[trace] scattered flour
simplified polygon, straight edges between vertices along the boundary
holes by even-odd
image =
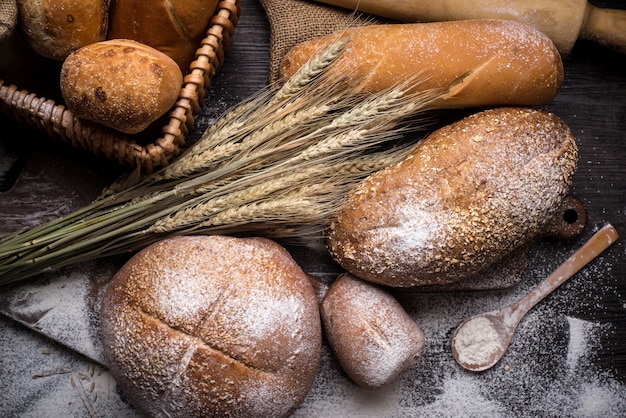
[[[589,340],[594,330],[594,324],[583,320],[571,317],[567,317],[569,328],[569,339],[566,364],[570,370],[574,370],[579,363],[584,360],[584,356],[590,348],[590,342]]]
[[[518,286],[502,291],[414,294],[396,294],[397,298],[426,335],[426,343],[421,357],[415,365],[401,375],[397,381],[381,390],[369,391],[359,388],[344,374],[326,346],[316,382],[304,403],[295,413],[297,418],[322,416],[403,418],[408,417],[481,417],[489,418],[534,416],[538,417],[609,418],[623,417],[626,410],[626,380],[623,371],[615,372],[607,362],[607,346],[616,345],[623,332],[618,329],[620,322],[614,320],[615,310],[603,317],[603,306],[614,297],[619,300],[610,302],[613,310],[625,303],[613,281],[611,267],[615,260],[606,256],[584,269],[535,307],[522,319],[510,347],[502,360],[491,369],[478,373],[463,370],[452,358],[450,343],[454,331],[462,321],[476,314],[489,311],[515,302],[535,286],[569,256],[573,246],[555,246],[554,242],[538,245],[531,254],[530,269]],[[598,230],[590,224],[588,234]]]
[[[89,297],[90,289],[88,272],[77,269],[67,270],[68,275],[52,275],[49,285],[43,285],[39,282],[30,283],[19,287],[12,292],[4,292],[0,297],[0,312],[72,348],[80,348],[79,352],[87,357],[96,361],[101,361],[103,357],[101,345],[98,340],[93,338],[94,334],[94,313],[86,309],[86,303],[80,303]]]
[[[81,418],[95,416],[89,413],[95,411],[97,417],[141,418],[121,397],[114,380],[105,368],[83,357],[36,333],[32,332],[11,320],[0,316],[0,400],[0,415],[4,418],[35,418],[46,417]]]
[[[492,310],[516,301],[553,270],[559,260],[564,260],[572,247],[565,245],[560,249],[551,243],[535,250],[530,263],[531,269],[516,287],[501,291],[412,294],[396,294],[397,299],[425,333],[426,343],[420,360],[389,386],[373,391],[357,387],[342,371],[328,346],[324,344],[319,371],[312,389],[294,416],[300,418],[333,416],[362,418],[447,417],[543,417],[604,418],[623,417],[626,410],[626,385],[624,373],[615,373],[607,363],[608,351],[625,332],[618,327],[624,322],[614,321],[615,315],[625,315],[614,310],[603,314],[608,299],[612,309],[626,309],[624,298],[612,280],[611,265],[617,261],[608,257],[588,266],[529,312],[522,321],[504,358],[489,371],[475,373],[464,370],[451,358],[450,337],[461,322],[475,314]],[[80,371],[87,372],[92,364],[83,357],[70,353],[38,335],[3,319],[0,323],[0,410],[5,418],[49,416],[83,417],[87,415],[77,388],[71,385],[70,378]],[[96,401],[91,401],[100,418],[115,417],[132,417],[134,413],[111,383],[109,374],[105,372],[95,382]],[[38,378],[32,377],[59,369],[72,371]],[[37,313],[51,307],[50,302],[41,301]],[[89,391],[92,381],[83,381],[84,388]],[[25,306],[23,314],[35,314]],[[615,257],[624,255],[623,248]]]

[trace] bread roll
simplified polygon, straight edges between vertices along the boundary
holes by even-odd
[[[558,92],[563,80],[563,65],[560,55],[551,40],[535,28],[518,22],[493,20],[468,20],[464,21],[406,24],[374,25],[348,29],[322,38],[297,45],[286,54],[281,65],[281,77],[286,78],[292,75],[318,51],[325,49],[332,41],[348,35],[349,41],[343,53],[328,74],[335,78],[347,77],[352,82],[358,82],[359,89],[366,92],[379,92],[416,77],[424,81],[415,87],[420,90],[443,89],[445,93],[435,106],[445,108],[504,105],[536,105],[550,102]]]
[[[64,61],[61,72],[60,83],[62,95],[69,109],[78,117],[90,120],[126,133],[132,134],[140,132],[153,122],[172,108],[178,98],[183,80],[181,71],[173,60],[159,51],[146,45],[130,40],[110,40],[88,45],[73,53]]]
[[[151,1],[141,0],[112,0],[110,10],[109,39],[123,38],[132,39],[154,47],[174,59],[183,72],[187,71],[191,62],[195,57],[195,52],[204,36],[210,21],[216,10],[218,0],[174,0],[170,1],[160,0]]]
[[[349,274],[343,274],[333,282],[320,307],[323,325],[329,344],[346,374],[359,385],[370,389],[379,388],[392,382],[405,370],[414,365],[421,354],[424,346],[424,334],[393,296],[381,288],[356,278]]]
[[[62,61],[72,52],[86,45],[105,40],[107,32],[109,0],[18,0],[19,18],[20,27],[31,47],[44,57]]]
[[[307,277],[283,248],[269,240],[252,238],[242,239],[218,236],[192,236],[170,238],[148,247],[129,260],[115,276],[106,289],[101,312],[101,330],[106,362],[123,392],[135,406],[148,416],[190,417],[286,417],[303,401],[313,382],[320,361],[321,329],[317,301]]]
[[[537,237],[558,210],[571,184],[577,161],[577,147],[569,129],[562,120],[548,112],[523,108],[497,108],[475,114],[435,131],[416,147],[405,160],[373,174],[355,187],[344,199],[329,228],[328,247],[335,260],[351,273],[366,280],[391,286],[404,287],[457,282],[481,271],[513,250]]]

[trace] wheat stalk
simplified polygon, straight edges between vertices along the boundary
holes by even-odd
[[[252,178],[247,177],[237,191],[230,182],[229,193],[215,196],[214,190],[223,190],[218,186],[212,191],[206,190],[193,202],[189,201],[186,207],[179,211],[174,212],[156,222],[149,228],[149,232],[162,233],[171,232],[184,228],[194,228],[213,216],[228,209],[255,202],[267,200],[267,196],[271,196],[275,199],[282,194],[289,193],[305,184],[314,181],[316,186],[327,187],[325,194],[336,199],[341,196],[356,182],[368,175],[404,158],[407,152],[407,148],[398,148],[381,153],[373,153],[354,158],[344,162],[318,164],[303,168],[296,172],[264,173]],[[325,219],[328,211],[318,211],[318,223]],[[344,188],[343,192],[332,192],[340,186]]]
[[[256,96],[248,102],[238,106],[224,118],[207,130],[195,146],[187,153],[156,175],[154,179],[170,179],[181,178],[202,170],[211,169],[211,164],[241,152],[243,148],[261,143],[267,136],[294,127],[294,123],[306,123],[308,117],[318,117],[330,111],[329,105],[340,100],[318,93],[311,97],[326,97],[326,103],[295,113],[286,110],[287,102],[312,83],[340,56],[348,39],[340,39],[311,59],[304,65],[276,92],[272,94],[268,90]],[[256,116],[263,113],[271,115],[287,115],[270,124],[263,126],[263,122],[269,119]],[[256,121],[260,125],[250,124],[251,120]],[[296,99],[302,102],[302,97]],[[252,115],[253,110],[257,115]]]
[[[292,135],[297,132],[299,126],[327,114],[330,110],[330,106],[322,105],[299,111],[293,114],[287,114],[285,118],[275,121],[260,129],[252,132],[237,142],[224,143],[214,148],[210,148],[194,154],[169,167],[161,173],[159,179],[177,179],[192,175],[198,172],[211,170],[227,163],[228,159],[243,155],[260,146],[271,147],[270,140],[286,135]]]
[[[348,36],[334,41],[327,49],[321,51],[307,62],[296,72],[295,76],[286,81],[280,90],[276,94],[272,101],[280,101],[294,96],[298,94],[312,82],[322,75],[333,62],[340,56],[349,40]]]
[[[407,127],[404,122],[426,110],[441,94],[437,92],[407,93],[414,90],[416,80],[410,80],[389,91],[370,96],[355,93],[354,87],[341,80],[330,80],[326,74],[344,48],[346,40],[341,39],[308,63],[283,86],[271,86],[229,111],[204,132],[200,139],[169,166],[143,179],[138,172],[131,173],[104,192],[98,200],[68,215],[29,230],[13,234],[0,240],[0,284],[15,282],[40,273],[82,261],[137,250],[173,234],[259,233],[281,238],[320,233],[346,193],[362,178],[404,157],[412,145],[382,147],[404,134]]]

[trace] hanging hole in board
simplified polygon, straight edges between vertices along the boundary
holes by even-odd
[[[566,196],[563,200],[559,209],[555,214],[554,218],[547,223],[542,236],[565,240],[573,239],[579,236],[586,228],[588,219],[586,207],[582,201],[573,196]]]

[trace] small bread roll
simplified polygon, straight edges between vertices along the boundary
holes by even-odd
[[[110,10],[109,39],[132,39],[154,47],[169,56],[177,62],[183,72],[189,70],[189,65],[195,57],[195,53],[206,33],[211,18],[215,13],[218,0],[172,0],[168,1],[160,0],[151,1],[141,0],[112,0]]]
[[[105,40],[108,27],[108,14],[109,0],[18,0],[19,18],[19,25],[28,42],[33,49],[44,57],[62,61],[71,53],[86,45]]]
[[[88,45],[71,54],[63,63],[60,81],[62,95],[69,109],[78,117],[96,122],[123,132],[131,134],[140,132],[173,107],[179,95],[183,79],[182,73],[176,63],[166,55],[153,48],[135,41],[118,39]]]
[[[425,343],[424,334],[393,296],[381,288],[361,280],[349,274],[344,274],[338,277],[330,288],[321,304],[321,314],[324,330],[331,348],[345,372],[358,385],[370,389],[379,388],[392,382],[405,370],[414,365],[421,354]]]
[[[466,20],[462,21],[404,24],[391,24],[356,27],[296,45],[284,57],[280,71],[282,78],[290,77],[315,54],[325,49],[333,42],[347,36],[349,40],[342,54],[328,70],[328,77],[339,79],[344,78],[357,85],[359,90],[365,92],[379,92],[415,78],[423,81],[415,86],[415,91],[443,90],[442,98],[433,106],[441,108],[449,108],[506,105],[537,105],[549,102],[557,95],[563,80],[563,65],[560,54],[550,39],[534,27],[514,21],[486,20]]]
[[[344,268],[361,279],[390,286],[407,287],[458,282],[478,273],[521,246],[540,236],[546,225],[554,218],[569,190],[578,160],[578,148],[568,126],[553,113],[527,108],[495,108],[472,115],[433,132],[402,161],[373,174],[361,182],[345,197],[329,228],[328,246],[333,257]]]
[[[106,361],[117,383],[133,405],[149,416],[186,417],[286,417],[299,406],[312,386],[319,365],[321,346],[321,328],[316,297],[306,275],[282,247],[270,240],[257,238],[240,239],[221,236],[192,236],[165,239],[143,250],[129,260],[114,277],[106,289],[101,312],[101,331]]]

